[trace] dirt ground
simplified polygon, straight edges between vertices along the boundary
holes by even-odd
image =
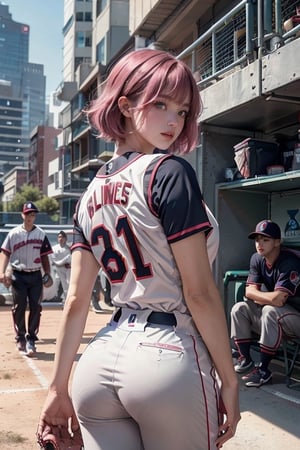
[[[0,306],[0,339],[1,343],[0,354],[0,450],[7,450],[16,449],[21,450],[34,450],[39,448],[36,442],[35,433],[40,412],[46,394],[46,390],[51,372],[51,368],[54,357],[56,335],[61,313],[61,307],[55,307],[50,305],[44,306],[37,345],[37,353],[32,359],[22,355],[16,350],[10,307],[6,306]],[[97,314],[90,311],[81,345],[79,350],[79,354],[100,327],[108,322],[112,311],[106,310],[102,313]]]
[[[31,359],[16,352],[10,306],[0,306],[0,450],[36,450],[40,447],[36,443],[35,434],[38,420],[50,377],[55,348],[55,341],[62,308],[49,304],[43,310],[36,356]],[[275,368],[272,384],[264,386],[259,389],[253,388],[245,388],[242,382],[240,394],[242,418],[235,437],[224,445],[224,450],[264,450],[268,448],[275,450],[289,449],[296,450],[300,449],[300,430],[299,426],[300,408],[300,390],[291,390],[285,386],[282,369],[277,372]],[[111,311],[107,310],[98,314],[90,311],[78,356],[99,328],[109,321]]]

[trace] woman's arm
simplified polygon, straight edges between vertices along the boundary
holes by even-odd
[[[221,299],[213,277],[208,259],[206,245],[206,239],[204,233],[198,233],[194,235],[172,244],[171,247],[182,279],[184,296],[189,310],[198,329],[207,347],[222,382],[221,394],[227,413],[227,419],[220,429],[220,433],[227,431],[218,440],[219,447],[234,434],[236,429],[237,424],[240,419],[239,405],[238,382],[236,374],[234,370],[225,315]]]
[[[50,383],[48,395],[42,411],[39,424],[38,432],[41,436],[46,425],[62,425],[67,427],[69,418],[71,417],[73,429],[78,429],[78,424],[74,410],[69,398],[68,387],[69,389],[69,379],[72,367],[84,330],[87,316],[89,308],[92,291],[99,267],[93,255],[89,251],[77,250],[72,253],[72,265],[69,288],[65,305],[62,313],[62,317],[58,333],[55,355],[53,371]]]
[[[92,291],[99,267],[92,253],[85,251],[75,250],[72,256],[72,266],[68,291],[67,298],[63,312],[57,340],[52,381],[51,386],[55,386],[56,391],[67,388],[67,383],[73,362],[82,337],[89,308]]]

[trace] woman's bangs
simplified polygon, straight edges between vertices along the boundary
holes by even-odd
[[[142,100],[144,106],[148,105],[156,101],[159,96],[167,97],[179,104],[187,102],[186,101],[190,102],[193,94],[191,80],[189,74],[181,66],[172,64],[172,67],[167,68],[164,66],[158,67],[155,72],[148,76],[148,83],[144,87],[144,94]]]
[[[173,100],[179,104],[190,102],[192,97],[192,90],[191,81],[189,76],[187,72],[183,70],[179,71],[177,70],[173,70],[167,75],[166,80],[163,84],[161,94]]]

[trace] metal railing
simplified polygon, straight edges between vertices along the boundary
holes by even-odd
[[[289,30],[285,30],[285,25],[291,17],[296,15],[296,10],[299,0],[294,1],[284,0],[243,0],[217,21],[188,47],[178,55],[178,58],[184,60],[191,68],[194,73],[198,73],[200,78],[198,82],[199,88],[204,87],[227,73],[252,61],[288,42],[288,40],[297,36],[300,30],[300,24]]]
[[[198,72],[201,77],[200,85],[205,84],[218,77],[232,68],[241,64],[253,55],[254,22],[254,5],[251,1],[243,0],[224,16],[214,24],[194,42],[177,56],[189,64],[193,72]]]

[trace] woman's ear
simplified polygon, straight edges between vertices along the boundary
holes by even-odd
[[[126,96],[123,96],[118,99],[118,106],[122,114],[126,117],[131,117],[131,106],[129,101]]]

